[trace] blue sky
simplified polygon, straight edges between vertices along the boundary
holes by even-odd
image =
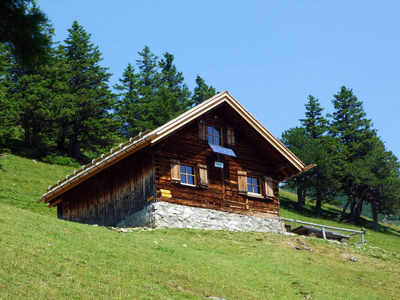
[[[113,76],[109,84],[116,84],[129,62],[134,65],[139,53],[146,44],[160,58],[166,51],[174,55],[177,68],[182,71],[189,88],[193,90],[197,73],[218,91],[228,91],[268,129],[279,138],[284,130],[300,125],[299,119],[304,117],[305,105],[309,94],[319,99],[326,114],[333,111],[332,99],[342,85],[353,89],[353,93],[364,103],[364,109],[388,149],[400,158],[400,33],[400,1],[370,1],[366,0],[328,1],[244,1],[227,0],[181,1],[77,0],[37,0],[38,4],[54,25],[57,41],[65,40],[75,19],[91,35],[91,40],[103,54],[102,66],[108,67]]]

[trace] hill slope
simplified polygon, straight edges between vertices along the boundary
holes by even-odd
[[[71,168],[46,165],[10,155],[0,157],[1,166],[0,175],[0,299],[54,298],[145,299],[203,299],[208,296],[221,297],[228,299],[293,299],[302,298],[325,299],[397,299],[400,264],[400,249],[388,247],[362,246],[354,244],[340,245],[317,239],[284,236],[276,234],[189,230],[146,230],[138,229],[125,233],[103,227],[86,225],[59,220],[55,217],[54,210],[35,203],[48,185],[71,172]],[[370,233],[381,236],[377,241],[392,239],[390,243],[399,243],[400,238],[394,234]],[[292,212],[284,211],[289,217],[293,217]]]

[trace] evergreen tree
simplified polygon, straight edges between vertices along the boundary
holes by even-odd
[[[68,143],[68,152],[69,156],[79,160],[84,160],[85,156],[82,152],[83,148],[88,153],[92,153],[96,155],[110,145],[115,141],[115,134],[118,125],[110,111],[114,108],[115,101],[115,97],[111,92],[108,86],[108,81],[111,75],[107,72],[107,68],[101,67],[99,64],[102,59],[99,49],[90,42],[90,36],[76,20],[69,31],[69,35],[65,41],[65,47],[60,48],[60,51],[65,51],[66,64],[68,71],[68,80],[69,88],[65,100],[69,104],[65,106],[70,112],[69,126],[65,134],[65,139]]]
[[[138,52],[140,59],[136,60],[139,72],[137,74],[131,64],[125,69],[120,84],[115,85],[115,89],[119,91],[119,99],[116,110],[123,123],[123,127],[120,131],[125,135],[133,136],[147,129],[154,129],[164,124],[191,107],[190,91],[184,81],[183,73],[178,71],[174,63],[174,57],[171,53],[166,52],[161,60],[151,52],[149,47],[145,46],[141,52]]]
[[[372,210],[373,224],[373,228],[376,232],[378,229],[378,213],[385,214],[395,213],[400,211],[400,165],[396,157],[391,152],[386,150],[383,142],[377,137],[374,145],[361,168],[362,170],[366,165],[369,167],[367,175],[364,182],[368,187],[368,191],[365,198],[371,206]]]
[[[310,135],[305,128],[300,127],[296,127],[285,131],[282,134],[281,140],[283,144],[287,147],[298,157],[307,165],[315,163],[313,155],[314,151],[314,142]],[[311,175],[310,171],[298,175],[286,182],[286,185],[297,190],[297,211],[301,212],[305,203],[307,192],[311,186],[310,183]]]
[[[53,124],[51,124],[53,115],[51,108],[53,96],[53,87],[56,70],[52,63],[45,65],[38,63],[39,59],[31,58],[32,64],[28,66],[12,60],[12,66],[9,70],[8,75],[8,95],[13,103],[15,109],[11,112],[15,115],[17,124],[22,127],[24,138],[24,153],[38,157],[47,152],[52,145],[52,140]],[[53,28],[48,24],[44,24],[43,32],[47,35],[50,41],[53,34]],[[48,54],[50,60],[52,60],[52,50]]]
[[[204,79],[197,75],[196,80],[196,86],[194,89],[194,91],[192,99],[192,105],[197,105],[210,98],[216,94],[216,91],[214,87],[210,86],[209,86],[205,83]]]
[[[48,34],[43,30],[48,21],[44,13],[35,5],[35,1],[27,0],[2,0],[0,3],[0,43],[6,43],[12,47],[13,55],[26,67],[47,61],[52,42]]]
[[[329,149],[329,138],[326,134],[328,129],[328,122],[322,115],[323,109],[320,105],[319,100],[310,95],[306,104],[306,118],[300,120],[303,127],[286,130],[282,136],[282,140],[284,144],[306,164],[316,164],[316,167],[305,173],[298,175],[289,181],[289,186],[297,188],[298,196],[297,210],[301,211],[305,201],[306,193],[316,199],[316,215],[320,218],[322,211],[322,205],[323,199],[330,200],[334,194],[337,183],[331,175],[333,167],[332,155]]]
[[[149,129],[153,129],[158,127],[154,125],[154,120],[153,103],[159,88],[160,84],[160,74],[158,68],[158,57],[151,52],[149,47],[145,46],[142,52],[138,52],[141,58],[136,61],[138,67],[140,71],[138,75],[138,92],[140,112],[140,117],[137,121],[138,127],[138,133],[145,130]]]
[[[139,78],[139,74],[136,74],[133,66],[129,63],[127,67],[124,71],[121,79],[119,79],[120,84],[117,84],[113,87],[119,92],[118,96],[119,100],[116,106],[116,114],[120,117],[122,126],[120,132],[126,137],[130,137],[135,136],[143,130],[141,126],[141,113],[140,100],[138,92],[139,84],[138,80]]]
[[[370,174],[365,160],[370,153],[371,149],[373,149],[376,136],[376,132],[371,127],[371,121],[366,118],[366,114],[363,109],[362,104],[353,94],[352,90],[342,86],[340,92],[334,96],[333,102],[335,110],[333,114],[330,130],[330,134],[335,140],[335,152],[334,161],[337,167],[335,174],[338,181],[340,181],[343,192],[347,196],[348,201],[343,210],[342,219],[344,219],[347,207],[351,204],[351,213],[348,221],[358,221],[362,211],[362,207],[369,188],[366,183],[366,179]]]
[[[176,67],[173,62],[174,56],[168,52],[164,54],[164,58],[159,63],[160,70],[159,81],[159,85],[153,102],[151,106],[151,117],[153,121],[152,125],[155,128],[159,127],[188,109],[190,106],[190,92],[187,86],[184,82],[184,78],[182,72],[178,72]]]
[[[308,101],[305,106],[306,110],[305,114],[306,118],[300,120],[302,125],[306,130],[312,140],[312,147],[311,154],[313,162],[317,166],[309,171],[309,185],[316,199],[316,216],[320,217],[322,213],[322,205],[323,199],[328,200],[335,194],[335,190],[338,184],[336,180],[331,176],[334,167],[332,157],[332,151],[330,151],[330,144],[331,139],[327,136],[328,126],[328,120],[322,116],[323,109],[320,105],[320,101],[309,94]]]
[[[20,69],[16,66],[11,74],[13,79],[10,91],[11,99],[17,104],[18,122],[22,127],[24,134],[24,143],[25,153],[30,155],[37,156],[46,151],[46,141],[48,141],[50,125],[47,121],[51,120],[52,114],[50,107],[50,103],[52,95],[52,89],[50,83],[50,78],[49,73],[52,71],[45,67],[41,67],[29,70]]]
[[[16,121],[17,112],[15,106],[15,102],[11,98],[9,93],[10,83],[10,78],[9,73],[12,63],[12,57],[9,50],[8,46],[4,44],[0,44],[0,121],[0,147],[6,147],[6,142],[15,135],[16,127],[17,124]]]
[[[305,104],[306,110],[305,114],[306,118],[304,119],[300,119],[300,121],[303,126],[311,136],[312,139],[318,139],[324,136],[327,131],[328,120],[325,119],[322,115],[323,109],[320,105],[319,100],[315,98],[311,95],[309,95],[307,104]]]

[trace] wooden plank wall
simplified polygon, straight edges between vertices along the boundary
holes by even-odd
[[[220,155],[220,159],[224,164],[224,169],[216,168],[213,163],[217,160],[217,154],[213,153],[208,145],[199,141],[198,121],[193,123],[178,131],[155,146],[156,184],[159,197],[161,189],[171,190],[172,198],[157,198],[162,201],[193,206],[210,208],[239,213],[258,214],[262,215],[266,214],[279,215],[279,193],[277,182],[274,184],[274,199],[260,199],[239,194],[238,189],[237,174],[238,170],[246,171],[250,175],[262,178],[264,176],[276,177],[274,162],[268,161],[268,154],[263,155],[247,138],[248,132],[235,126],[235,120],[225,120],[220,108],[201,119],[209,125],[219,126],[224,129],[224,145],[226,145],[226,131],[227,125],[235,128],[235,145],[233,149],[237,158]],[[170,159],[178,159],[180,163],[192,165],[203,164],[208,166],[209,189],[187,186],[171,182],[170,165]]]
[[[66,193],[62,196],[63,201],[57,206],[58,217],[62,219],[89,224],[96,224],[106,226],[114,226],[127,217],[149,205],[147,199],[152,196],[156,198],[155,179],[155,174],[153,166],[152,154],[141,150],[117,163],[105,170],[97,174]]]

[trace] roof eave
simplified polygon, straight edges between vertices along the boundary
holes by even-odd
[[[112,149],[106,156],[102,155],[100,159],[94,160],[90,164],[83,166],[81,170],[74,172],[74,175],[67,175],[65,179],[57,182],[57,184],[49,187],[48,192],[41,197],[38,201],[38,203],[43,202],[47,203],[58,197],[65,192],[69,190],[103,170],[114,164],[133,153],[145,147],[150,144],[154,134],[150,133],[133,142],[129,142],[120,145],[120,147],[116,149]],[[147,134],[150,131],[146,131]]]

